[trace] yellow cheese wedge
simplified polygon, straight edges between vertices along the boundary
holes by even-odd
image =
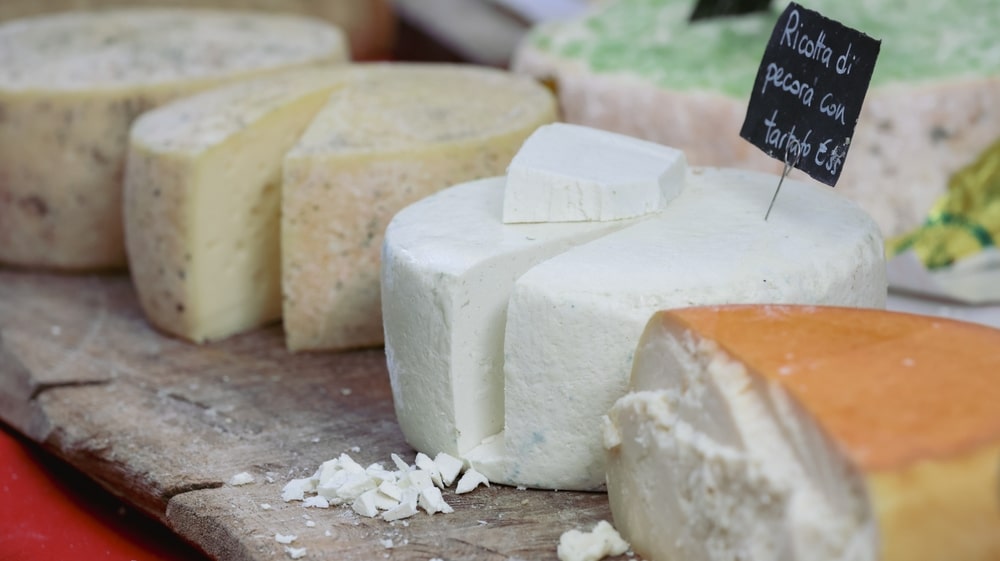
[[[124,216],[130,270],[144,311],[153,324],[168,332],[196,342],[218,339],[276,320],[281,316],[280,227],[280,198],[282,159],[335,89],[357,72],[343,66],[298,70],[223,87],[181,100],[144,114],[133,127],[125,181]]]
[[[637,349],[629,394],[617,401],[605,421],[605,445],[608,450],[608,493],[617,528],[645,559],[845,559],[899,561],[994,561],[1000,558],[1000,353],[1000,330],[943,319],[864,309],[782,306],[725,306],[660,312],[650,321]]]
[[[556,120],[555,102],[550,93],[532,80],[491,69],[448,65],[390,66],[336,92],[285,159],[282,207],[282,260],[285,327],[288,347],[293,350],[343,349],[381,344],[383,340],[379,277],[379,258],[385,227],[394,214],[404,206],[444,188],[470,180],[502,174],[523,141],[540,125]]]
[[[270,14],[200,10],[123,10],[76,12],[13,21],[0,25],[0,263],[71,270],[121,267],[125,262],[122,220],[122,179],[129,127],[139,114],[173,99],[228,82],[295,67],[346,60],[347,52],[343,35],[337,29],[318,20]]]

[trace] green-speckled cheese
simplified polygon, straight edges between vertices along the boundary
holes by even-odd
[[[298,66],[346,60],[347,52],[342,32],[322,22],[301,17],[198,10],[133,10],[68,13],[13,21],[0,26],[0,263],[74,270],[119,267],[125,263],[121,215],[121,184],[129,126],[140,113],[173,99],[229,81]]]
[[[557,81],[564,117],[571,122],[600,127],[682,148],[693,164],[727,165],[775,170],[779,165],[738,136],[747,102],[769,36],[784,5],[775,6],[771,13],[687,22],[693,3],[686,0],[611,0],[575,20],[541,25],[532,31],[519,50],[512,65],[518,71]],[[800,4],[882,40],[881,51],[838,190],[855,199],[874,216],[887,236],[919,224],[934,199],[944,190],[948,175],[964,165],[1000,135],[1000,14],[996,0],[927,0],[801,0]]]

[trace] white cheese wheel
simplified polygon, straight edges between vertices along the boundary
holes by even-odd
[[[227,86],[182,99],[142,115],[132,128],[124,186],[124,221],[130,271],[143,309],[151,323],[168,332],[196,342],[219,339],[281,318],[280,220],[280,192],[283,159],[332,92],[358,72],[344,65],[337,67],[301,69]]]
[[[284,301],[283,312],[288,347],[293,350],[343,349],[382,344],[383,338],[379,282],[379,254],[385,229],[393,215],[405,206],[451,185],[502,173],[522,143],[536,128],[556,119],[554,97],[531,79],[492,69],[458,65],[402,65],[366,75],[348,87],[335,92],[285,159],[282,207],[282,261]]]
[[[696,168],[689,171],[684,189],[663,211],[627,222],[590,222],[589,228],[606,227],[542,254],[536,244],[564,234],[572,223],[503,225],[499,207],[492,221],[481,216],[489,204],[472,200],[476,188],[499,202],[502,195],[482,187],[460,186],[404,211],[389,229],[384,263],[386,307],[386,347],[394,396],[404,434],[417,449],[429,454],[454,449],[495,482],[558,489],[601,489],[605,481],[599,418],[624,391],[635,344],[649,316],[658,309],[702,303],[749,302],[824,303],[879,307],[886,303],[886,278],[881,236],[875,223],[853,203],[824,187],[787,180],[767,223],[762,219],[778,179],[773,176],[742,171]],[[504,429],[470,450],[487,426],[498,426],[497,413],[482,418],[463,410],[470,401],[493,410],[503,403]],[[511,245],[521,228],[536,228],[531,244]],[[468,306],[489,300],[484,310],[464,310]],[[412,256],[400,247],[421,247]],[[461,217],[476,215],[478,227]]]
[[[930,561],[945,559],[991,561],[1000,558],[1000,385],[1000,331],[966,323],[884,311],[834,307],[741,305],[670,310],[654,314],[639,341],[628,393],[615,403],[605,420],[608,493],[615,524],[637,553],[650,561],[735,559]]]
[[[176,98],[226,82],[293,67],[346,60],[347,52],[342,32],[324,23],[300,17],[200,10],[124,10],[77,12],[19,20],[0,25],[0,175],[4,178],[0,198],[0,263],[72,270],[119,267],[126,263],[121,215],[123,170],[129,126],[140,113]]]

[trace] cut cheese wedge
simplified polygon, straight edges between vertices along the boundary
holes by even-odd
[[[383,247],[382,302],[386,333],[386,349],[396,414],[408,442],[417,449],[464,456],[485,439],[503,430],[504,418],[503,379],[503,334],[506,321],[507,303],[515,281],[530,268],[574,246],[627,226],[629,221],[504,225],[501,219],[505,182],[502,176],[456,186],[415,203],[397,214],[387,228]]]
[[[608,491],[615,524],[637,553],[650,560],[783,559],[917,561],[951,559],[990,561],[1000,558],[1000,354],[1000,330],[942,319],[872,310],[793,306],[725,306],[675,310],[654,315],[638,344],[629,393],[617,401],[606,418],[605,443],[608,449]]]
[[[122,179],[129,127],[139,114],[173,99],[228,82],[294,67],[347,60],[344,37],[338,30],[322,22],[300,17],[200,10],[121,10],[74,12],[15,21],[0,25],[0,203],[0,263],[72,270],[121,267],[125,262],[122,218]]]
[[[735,170],[689,169],[682,192],[662,211],[627,221],[570,223],[502,224],[498,179],[490,192],[485,186],[459,186],[402,211],[388,230],[383,261],[386,350],[397,413],[407,441],[430,456],[440,451],[461,455],[493,482],[557,489],[603,489],[604,458],[599,419],[625,390],[635,345],[649,316],[658,309],[702,303],[757,302],[814,303],[883,307],[886,299],[886,279],[881,237],[874,222],[854,204],[826,188],[793,181],[784,187],[768,222],[763,220],[777,177]],[[496,410],[502,404],[504,430],[482,438],[487,429],[500,424]]]
[[[285,159],[282,203],[283,315],[288,347],[293,350],[347,349],[383,343],[379,280],[379,258],[385,227],[394,214],[407,205],[454,184],[501,174],[525,139],[537,128],[556,119],[555,102],[549,91],[532,80],[492,69],[455,65],[402,65],[371,72],[347,88],[336,91]]]
[[[219,339],[281,318],[280,195],[283,159],[335,88],[347,82],[357,72],[344,66],[321,69],[302,69],[221,88],[183,99],[143,115],[132,129],[124,192],[124,219],[130,271],[146,316],[153,324],[170,333],[197,342]]]
[[[595,221],[616,220],[635,217],[659,211],[682,190],[685,177],[686,161],[683,152],[663,145],[576,125],[555,123],[540,128],[527,139],[508,167],[503,216],[504,223]]]

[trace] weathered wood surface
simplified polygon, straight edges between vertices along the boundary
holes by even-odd
[[[394,416],[382,349],[336,354],[288,354],[278,326],[215,344],[196,346],[159,334],[145,323],[127,276],[59,276],[0,270],[0,418],[85,472],[107,488],[156,517],[215,558],[245,560],[289,559],[275,533],[298,535],[295,546],[308,548],[307,559],[555,559],[559,534],[571,528],[590,529],[599,519],[611,519],[604,494],[528,491],[496,486],[464,495],[444,494],[457,512],[431,516],[423,514],[392,524],[359,516],[346,508],[315,509],[281,501],[280,488],[291,478],[311,474],[321,462],[347,451],[361,463],[388,462],[393,451],[412,461],[414,451],[404,442]],[[255,476],[255,483],[235,488],[224,484],[231,476],[244,470]]]

